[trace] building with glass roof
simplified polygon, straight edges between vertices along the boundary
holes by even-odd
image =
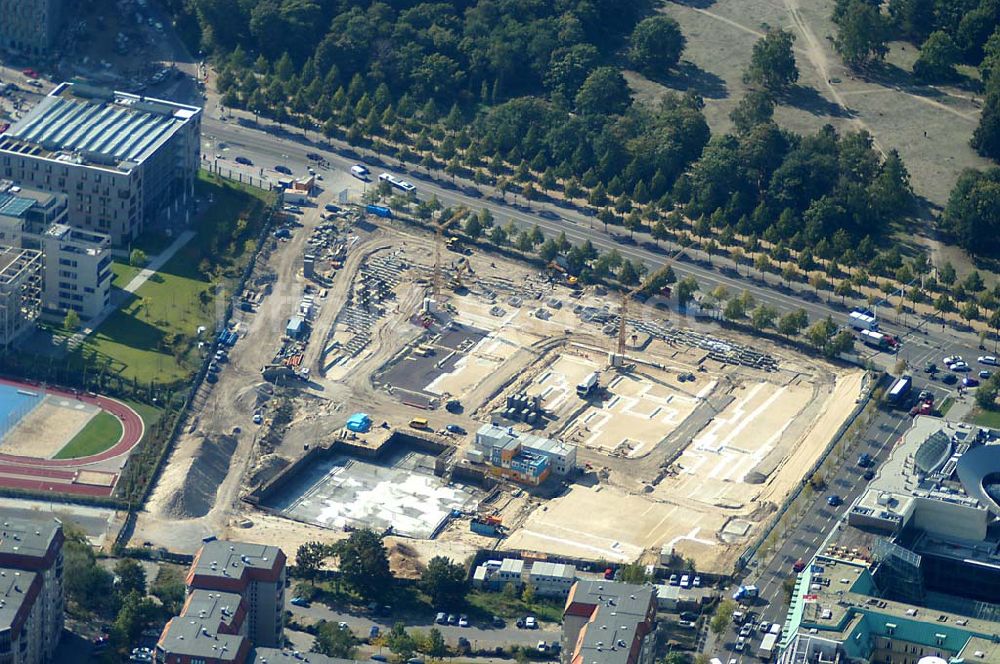
[[[126,244],[142,232],[144,226],[170,205],[192,199],[195,176],[199,167],[201,108],[72,83],[62,83],[0,137],[0,176],[31,188],[63,193],[69,197],[69,223],[72,227],[109,234],[116,245]]]

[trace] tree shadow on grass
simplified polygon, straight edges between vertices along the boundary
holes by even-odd
[[[838,118],[850,118],[854,115],[851,110],[831,101],[824,97],[814,88],[800,85],[793,85],[779,100],[786,105],[808,112],[814,115]]]
[[[646,77],[655,82],[675,90],[683,92],[692,92],[706,99],[723,99],[729,96],[725,81],[714,73],[707,71],[688,61],[683,61],[673,70],[663,75],[644,73]]]
[[[671,0],[673,4],[680,5],[697,9],[707,9],[713,5],[714,5],[716,0]]]

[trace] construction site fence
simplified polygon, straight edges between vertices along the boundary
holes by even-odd
[[[770,535],[777,527],[782,518],[788,511],[802,493],[806,486],[823,465],[851,427],[873,402],[873,398],[879,387],[891,377],[886,372],[879,372],[878,377],[866,391],[848,417],[837,430],[819,457],[800,482],[785,499],[768,525],[758,536],[756,540],[739,558],[736,563],[734,572],[738,574],[743,571]]]

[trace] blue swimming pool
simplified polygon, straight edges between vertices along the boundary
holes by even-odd
[[[0,383],[0,439],[4,435],[43,400],[44,396],[43,392]]]

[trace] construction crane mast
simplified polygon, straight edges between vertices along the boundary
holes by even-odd
[[[442,288],[441,259],[441,250],[444,243],[443,237],[444,231],[465,216],[468,211],[466,207],[460,207],[453,208],[447,216],[443,216],[436,225],[435,230],[434,262],[433,269],[432,288],[433,298],[435,302],[440,304],[440,299]]]
[[[683,247],[667,259],[666,263],[648,277],[637,286],[630,290],[622,292],[622,297],[619,315],[618,340],[617,347],[617,361],[621,363],[624,359],[626,342],[626,327],[629,302],[635,295],[648,289],[660,287],[665,284],[666,277],[671,272],[673,263],[686,251],[687,247]]]

